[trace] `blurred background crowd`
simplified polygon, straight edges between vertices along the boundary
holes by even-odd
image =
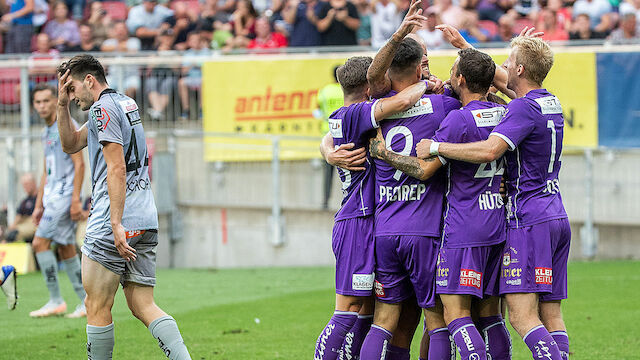
[[[83,51],[133,53],[145,50],[182,50],[194,55],[200,55],[212,49],[227,51],[246,48],[251,49],[352,45],[369,45],[378,49],[399,25],[409,5],[409,0],[136,0],[110,1],[61,0],[0,0],[0,31],[2,35],[0,51],[4,53],[31,53],[33,57],[55,58],[61,52],[79,52]],[[631,43],[639,41],[640,0],[424,0],[422,4],[427,20],[418,32],[425,40],[429,48],[436,49],[445,45],[436,25],[442,23],[453,25],[472,43],[507,41],[527,25],[545,32],[545,40],[553,41],[605,39],[612,43]]]

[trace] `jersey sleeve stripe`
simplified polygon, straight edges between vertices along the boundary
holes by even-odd
[[[491,135],[489,136],[496,136],[502,139],[508,144],[511,151],[515,150],[516,146],[514,144],[507,136],[500,133],[494,132],[493,132],[489,134]]]
[[[380,101],[378,98],[373,104],[371,108],[371,118],[372,124],[375,129],[379,128],[379,125],[375,118],[375,107],[378,101]]]

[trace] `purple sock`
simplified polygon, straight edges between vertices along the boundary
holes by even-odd
[[[454,345],[452,340],[451,340],[448,328],[439,328],[429,332],[429,345],[428,360],[455,360],[456,353]]]
[[[449,332],[451,333],[460,354],[462,360],[487,360],[486,350],[486,346],[470,316],[453,320],[448,326]]]
[[[376,360],[385,359],[388,345],[392,335],[391,333],[383,328],[376,325],[372,325],[362,345],[360,356],[360,360]]]
[[[543,325],[539,325],[528,332],[523,338],[524,342],[526,343],[533,355],[533,359],[554,360],[562,360],[562,357],[555,341]]]
[[[317,339],[314,358],[316,360],[336,360],[347,333],[356,321],[358,314],[354,312],[335,311],[331,319]]]
[[[511,360],[511,338],[501,315],[495,315],[497,316],[483,317],[479,318],[479,323],[480,331],[484,339],[485,345],[486,343],[487,354],[490,355],[492,360]]]
[[[410,350],[392,345],[388,345],[386,360],[410,360]]]
[[[373,315],[358,315],[357,319],[350,331],[346,335],[340,351],[340,360],[356,360],[360,358],[360,352],[362,344],[371,326],[373,318]]]
[[[559,350],[561,354],[563,360],[568,360],[569,354],[569,340],[566,331],[557,331],[550,333],[550,334],[556,342]]]

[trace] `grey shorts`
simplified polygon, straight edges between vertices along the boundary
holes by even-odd
[[[70,209],[70,203],[67,198],[54,201],[50,201],[48,202],[36,231],[35,236],[50,240],[60,245],[68,245],[75,244],[76,232],[76,223],[71,220],[69,211]]]
[[[127,239],[128,244],[136,250],[136,261],[126,262],[120,255],[117,250],[112,239],[99,239],[86,237],[81,250],[84,255],[95,261],[116,274],[121,276],[120,282],[124,286],[125,282],[132,282],[138,284],[149,286],[155,286],[156,278],[156,250],[158,243],[158,235],[157,230],[145,230],[147,231],[128,232]]]

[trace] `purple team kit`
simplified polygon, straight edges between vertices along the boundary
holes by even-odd
[[[426,181],[412,178],[383,161],[375,159],[376,206],[375,217],[375,248],[376,274],[375,291],[379,302],[398,303],[415,295],[420,306],[425,309],[435,305],[435,264],[440,240],[444,187],[444,179],[440,174]],[[412,108],[391,117],[380,126],[387,147],[396,153],[407,156],[416,156],[415,146],[421,139],[433,136],[448,112],[461,108],[458,100],[442,95],[424,95]],[[396,95],[393,90],[387,96]]]

